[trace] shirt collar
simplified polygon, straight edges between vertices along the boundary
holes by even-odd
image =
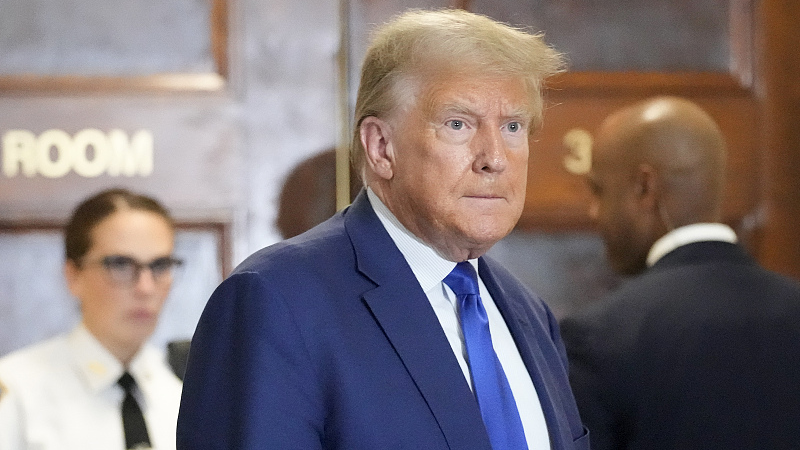
[[[718,223],[696,223],[677,228],[669,232],[660,238],[654,243],[649,252],[647,258],[647,266],[651,267],[666,254],[679,247],[696,242],[709,241],[717,241],[733,243],[737,243],[737,237],[733,229],[724,224]]]
[[[92,391],[98,392],[116,384],[117,380],[121,377],[125,369],[117,358],[107,350],[86,327],[82,322],[69,335],[68,342],[75,356],[77,368]],[[127,370],[138,383],[151,377],[152,368],[156,360],[163,356],[158,350],[145,344],[131,361]]]
[[[123,372],[122,364],[95,338],[82,322],[72,332],[68,337],[68,341],[75,357],[78,370],[93,391],[98,392],[116,383]]]
[[[373,209],[386,230],[406,260],[425,293],[438,286],[442,281],[455,267],[456,263],[443,258],[436,250],[425,243],[403,226],[400,222],[371,189],[367,187],[367,194]],[[470,261],[477,270],[477,258]]]

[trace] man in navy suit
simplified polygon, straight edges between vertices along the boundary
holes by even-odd
[[[606,119],[597,132],[589,181],[596,198],[590,211],[596,219],[612,266],[622,274],[636,275],[609,296],[560,324],[571,364],[570,377],[581,415],[591,431],[592,449],[800,449],[800,365],[793,359],[800,349],[800,284],[759,267],[738,243],[735,231],[720,222],[725,177],[726,147],[721,132],[710,116],[695,104],[680,98],[657,97],[623,108]]]
[[[490,449],[495,435],[483,421],[498,422],[500,414],[477,401],[473,381],[485,376],[482,368],[476,372],[464,342],[455,292],[443,280],[457,267],[480,274],[477,284],[491,335],[492,358],[499,363],[513,399],[503,404],[523,433],[516,448],[547,449],[588,449],[588,438],[569,387],[566,358],[556,322],[545,304],[498,264],[481,255],[513,229],[522,211],[525,195],[530,135],[541,125],[543,79],[561,69],[561,57],[535,36],[461,10],[406,12],[378,30],[364,62],[357,104],[352,159],[366,185],[350,207],[304,234],[259,251],[242,263],[211,297],[194,336],[186,372],[178,430],[178,449],[450,449],[455,450]]]

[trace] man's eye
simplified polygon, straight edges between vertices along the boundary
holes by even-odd
[[[514,133],[518,132],[521,128],[521,124],[518,122],[511,122],[507,125],[507,129],[511,132],[515,132]]]
[[[454,130],[459,130],[463,129],[464,125],[464,122],[460,120],[450,120],[446,122],[447,126]]]
[[[602,194],[602,189],[600,185],[595,182],[589,179],[588,184],[589,188],[592,194],[598,197]]]

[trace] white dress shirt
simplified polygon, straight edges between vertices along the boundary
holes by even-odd
[[[654,243],[649,252],[646,261],[649,268],[665,255],[681,246],[693,243],[707,241],[719,241],[733,243],[737,242],[737,237],[733,229],[724,224],[718,223],[696,223],[677,228],[669,232],[660,238]]]
[[[372,207],[393,241],[405,258],[421,287],[426,294],[468,383],[472,389],[471,377],[467,361],[467,355],[459,320],[456,298],[452,291],[443,281],[457,264],[445,259],[434,249],[426,244],[407,230],[380,200],[371,189],[366,189]],[[504,320],[482,280],[478,277],[481,300],[489,318],[489,325],[494,349],[508,379],[520,415],[529,449],[550,449],[550,443],[545,418],[533,383]],[[469,261],[477,270],[477,258]]]
[[[121,450],[126,448],[120,410],[124,390],[116,384],[124,369],[118,360],[105,349],[83,325],[79,325],[71,332],[14,352],[0,359],[0,450]],[[128,368],[139,388],[138,401],[143,412],[153,448],[160,450],[175,449],[175,432],[182,385],[166,363],[164,352],[146,345],[135,357]]]

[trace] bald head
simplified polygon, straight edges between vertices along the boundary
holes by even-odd
[[[659,178],[662,201],[672,223],[667,225],[676,227],[693,223],[718,221],[720,217],[724,185],[726,150],[724,139],[717,125],[709,115],[697,105],[687,100],[674,97],[656,97],[624,108],[612,114],[603,124],[598,132],[594,158],[601,164],[606,159],[629,173],[634,172],[644,164],[651,166]]]
[[[687,100],[673,97],[654,97],[613,112],[602,124],[596,135],[590,181],[597,198],[592,207],[592,214],[596,219],[606,242],[610,260],[617,256],[616,268],[623,273],[634,273],[643,269],[647,253],[656,240],[672,229],[693,223],[718,222],[721,217],[725,171],[726,149],[723,136],[713,119],[697,105]]]

